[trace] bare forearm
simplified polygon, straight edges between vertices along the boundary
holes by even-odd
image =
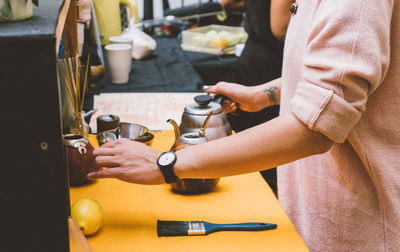
[[[230,11],[244,11],[244,0],[221,0],[221,5],[223,9]]]
[[[251,112],[255,112],[276,104],[280,104],[281,82],[281,78],[278,78],[263,84],[247,88],[250,90],[247,94],[247,100],[240,104],[239,106],[242,110]],[[274,97],[271,96],[270,90],[272,90]],[[275,102],[273,101],[273,97],[275,100]]]
[[[249,87],[242,85],[234,83],[224,82],[219,82],[213,86],[203,86],[203,90],[208,93],[214,94],[221,94],[226,96],[233,102],[238,105],[241,110],[249,112],[256,112],[261,110],[274,104],[271,98],[271,93],[266,89],[273,88],[273,91],[275,99],[275,104],[280,104],[281,78],[278,78],[263,84]]]
[[[270,22],[271,30],[275,37],[280,41],[284,41],[286,35],[287,27],[289,23],[291,17],[289,11],[291,4],[295,2],[294,0],[272,0],[271,3],[271,9]]]
[[[323,153],[330,148],[332,142],[322,135],[309,129],[293,115],[282,116],[263,124],[231,136],[208,142],[204,144],[183,149],[177,152],[178,160],[174,169],[178,177],[183,178],[207,178],[228,176],[258,171],[274,167],[315,154]]]

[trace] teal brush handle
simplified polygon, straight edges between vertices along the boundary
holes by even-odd
[[[207,234],[214,232],[221,231],[258,231],[265,230],[274,229],[278,226],[276,224],[268,223],[262,223],[258,222],[248,223],[227,224],[216,224],[212,223],[204,222],[204,225],[206,233]]]

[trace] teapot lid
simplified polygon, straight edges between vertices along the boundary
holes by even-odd
[[[212,111],[214,115],[219,113],[223,111],[222,106],[216,102],[212,102],[212,97],[208,95],[199,95],[194,98],[195,102],[187,105],[184,110],[185,113],[197,115],[208,115]]]

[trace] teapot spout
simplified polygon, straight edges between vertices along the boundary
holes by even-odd
[[[199,133],[200,136],[204,137],[205,135],[205,130],[207,126],[209,120],[213,113],[212,110],[208,115],[201,128],[198,133]]]
[[[178,124],[172,119],[168,119],[167,122],[173,125],[175,137],[175,140],[173,146],[172,145],[171,150],[176,150],[179,143],[179,139],[180,135]]]

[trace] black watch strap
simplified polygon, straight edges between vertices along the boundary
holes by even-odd
[[[173,168],[174,163],[175,165],[176,160],[176,156],[175,156],[175,160],[171,163],[167,165],[160,165],[160,164],[157,160],[157,163],[164,177],[166,183],[170,184],[171,183],[178,181],[179,179],[175,174]],[[169,151],[171,152],[175,155],[175,152],[173,151]],[[160,157],[165,153],[165,152],[160,155]]]

